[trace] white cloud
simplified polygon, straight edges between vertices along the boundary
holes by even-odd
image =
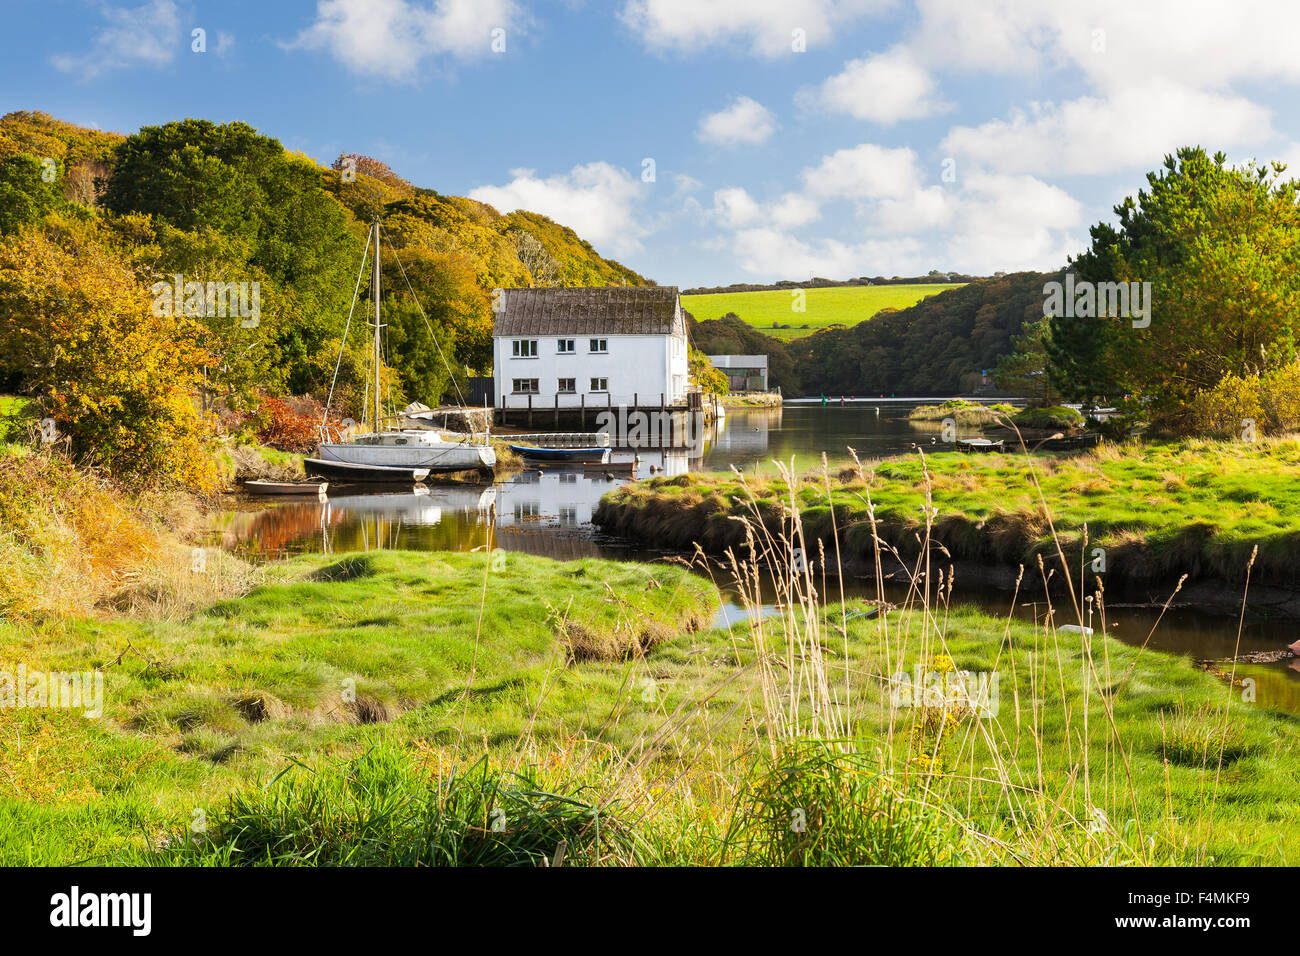
[[[471,198],[491,205],[504,212],[522,209],[543,214],[573,229],[579,236],[595,245],[608,247],[615,255],[624,255],[641,249],[640,239],[648,233],[638,207],[646,192],[645,185],[625,171],[605,162],[594,162],[574,167],[569,173],[540,178],[530,169],[511,170],[512,181],[503,185],[478,187],[468,194]]]
[[[807,224],[818,219],[821,213],[819,204],[814,200],[802,194],[792,192],[785,194],[778,200],[767,208],[767,220],[782,228],[791,228]]]
[[[920,21],[911,41],[936,64],[1001,73],[1032,72],[1057,67],[1084,74],[1094,85],[1106,89],[1121,89],[1158,78],[1198,87],[1216,87],[1239,79],[1300,81],[1300,58],[1295,57],[1293,38],[1300,30],[1300,6],[1283,0],[1142,0],[1094,0],[1086,4],[1047,3],[1036,0],[917,0]]]
[[[59,71],[82,74],[85,78],[93,78],[110,70],[140,65],[159,68],[171,62],[183,42],[179,12],[173,0],[153,0],[138,7],[123,9],[107,6],[101,9],[109,24],[96,33],[91,49],[83,54],[57,54],[50,61]]]
[[[1289,178],[1300,178],[1300,142],[1291,142],[1288,146],[1275,152],[1274,158],[1286,164],[1286,169],[1282,176]],[[1265,161],[1261,158],[1261,162]]]
[[[761,208],[745,189],[736,186],[715,191],[713,212],[715,217],[724,227],[733,229],[748,225],[758,220],[762,214]]]
[[[851,199],[859,201],[906,196],[919,187],[920,178],[916,154],[909,148],[888,148],[873,144],[862,144],[855,147],[842,149],[823,158],[817,166],[804,169],[802,176],[807,193],[815,197]]]
[[[1057,102],[1031,103],[983,123],[953,127],[943,143],[944,152],[997,171],[1048,174],[1095,174],[1151,168],[1176,147],[1195,144],[1232,151],[1263,147],[1275,138],[1272,112],[1231,87],[1238,82],[1260,85],[1300,82],[1300,61],[1288,39],[1300,32],[1300,4],[1270,0],[1144,0],[1095,0],[1086,4],[1044,3],[1037,0],[916,0],[918,19],[907,35],[907,47],[922,65],[949,71],[1028,76],[1040,83],[1047,74],[1059,72],[1091,89],[1088,94]]]
[[[976,127],[954,126],[940,147],[949,154],[1000,170],[1055,174],[1094,174],[1129,168],[1152,168],[1163,156],[1179,146],[1201,144],[1214,150],[1264,142],[1273,137],[1270,111],[1241,97],[1199,90],[1163,81],[1154,81],[1145,86],[1119,91],[1107,98],[1083,97],[1060,104],[1031,104],[1030,110],[1014,110],[1007,119],[995,119]]]
[[[689,195],[702,189],[704,184],[696,178],[684,173],[674,174],[672,179],[674,186],[674,195],[677,196]]]
[[[742,44],[759,56],[775,57],[793,53],[794,31],[800,30],[809,47],[827,42],[837,27],[858,18],[886,11],[895,5],[894,0],[628,0],[621,12],[622,21],[640,35],[648,48],[660,51],[692,52],[716,45]]]
[[[727,232],[713,247],[728,253],[742,270],[762,279],[801,278],[809,274],[841,278],[862,275],[916,273],[938,268],[986,274],[994,271],[1057,267],[1082,246],[1073,234],[1082,221],[1082,205],[1062,189],[1031,176],[969,171],[949,186],[925,182],[912,150],[862,144],[830,154],[801,173],[802,190],[785,193],[771,203],[760,202],[739,186],[716,190],[710,220]],[[822,208],[844,200],[853,201],[857,215],[849,222],[822,216]],[[821,236],[802,235],[814,223],[821,223]]]
[[[494,28],[506,29],[507,50],[511,32],[523,29],[524,15],[514,0],[437,0],[429,6],[412,0],[318,0],[315,21],[285,47],[326,50],[352,71],[402,82],[416,78],[423,58],[441,55],[466,60],[491,55]]]
[[[842,71],[824,81],[818,89],[801,93],[798,100],[806,108],[820,108],[830,112],[846,114],[858,119],[889,125],[904,119],[922,118],[952,108],[937,98],[937,81],[906,46],[896,46],[890,50],[846,63]]]
[[[1062,189],[1026,175],[1014,176],[976,173],[961,178],[953,200],[955,206],[946,233],[944,267],[958,271],[985,274],[1000,270],[1011,271],[1052,268],[1064,265],[1068,255],[1078,253],[1085,244],[1072,233],[1082,222],[1082,205]]]
[[[875,228],[885,233],[907,233],[937,228],[949,224],[954,217],[956,204],[953,200],[953,193],[936,184],[925,188],[917,188],[906,194],[881,200],[872,211],[872,222]]]
[[[786,193],[770,204],[761,204],[752,198],[745,189],[738,187],[729,187],[715,191],[711,219],[725,228],[736,229],[752,225],[774,226],[780,228],[794,228],[816,220],[820,215],[820,205],[811,198],[795,192]]]
[[[720,111],[707,115],[701,119],[697,132],[697,138],[704,142],[725,147],[760,144],[770,138],[776,128],[775,116],[759,103],[748,96],[739,96],[727,107]]]

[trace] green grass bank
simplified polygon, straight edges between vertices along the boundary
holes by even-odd
[[[1053,526],[1076,579],[1102,549],[1107,579],[1165,583],[1183,575],[1243,584],[1254,548],[1258,548],[1251,581],[1283,587],[1300,587],[1300,442],[1291,437],[1245,442],[1190,440],[1168,443],[1107,444],[1079,455],[1052,455],[935,453],[868,462],[824,479],[820,474],[786,478],[694,474],[645,480],[615,489],[602,499],[593,520],[605,531],[687,551],[697,544],[717,555],[742,542],[746,529],[733,519],[751,512],[750,495],[764,524],[779,530],[793,506],[802,514],[805,533],[832,548],[836,530],[845,559],[874,560],[871,509],[880,541],[904,556],[916,556],[926,535],[926,508],[933,509],[928,539],[943,546],[951,558],[995,565],[1021,565],[1036,576],[1039,554],[1060,573]]]

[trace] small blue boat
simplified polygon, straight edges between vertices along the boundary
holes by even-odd
[[[512,451],[528,460],[548,462],[608,463],[611,449],[602,447],[568,448],[542,447],[513,444],[509,446]]]

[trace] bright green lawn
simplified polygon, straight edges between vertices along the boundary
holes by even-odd
[[[837,287],[800,290],[776,290],[683,296],[682,305],[700,321],[718,318],[732,311],[744,321],[770,335],[785,340],[801,337],[836,323],[853,325],[870,318],[885,307],[906,308],[926,297],[954,288],[961,284],[915,284],[897,285]],[[805,312],[795,312],[792,307],[795,300],[793,291],[805,295]],[[773,323],[792,326],[788,329],[773,329]]]

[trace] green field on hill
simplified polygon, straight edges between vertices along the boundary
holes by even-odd
[[[800,290],[786,289],[682,296],[683,307],[701,321],[718,318],[732,311],[747,323],[779,339],[788,340],[804,336],[836,324],[853,325],[871,317],[885,307],[906,308],[926,297],[957,287],[962,284],[927,283],[921,284],[835,287]],[[805,292],[805,312],[794,311],[795,291]]]

